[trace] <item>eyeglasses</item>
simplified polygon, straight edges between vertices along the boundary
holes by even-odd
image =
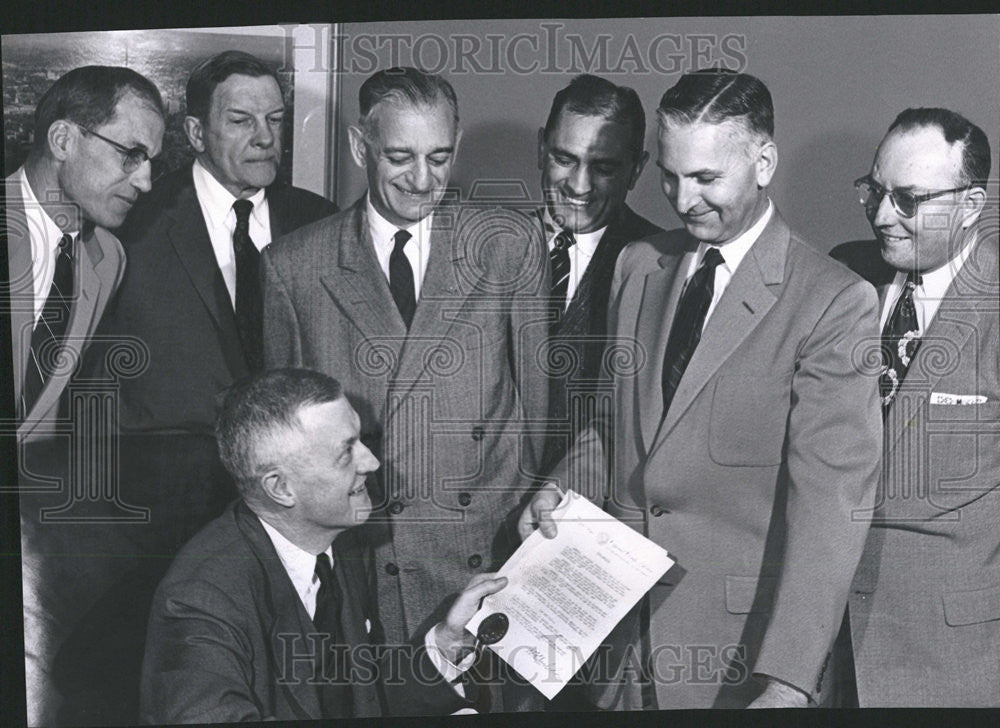
[[[105,142],[113,147],[123,155],[122,168],[127,173],[132,173],[147,161],[151,161],[145,149],[141,147],[129,148],[102,135],[80,124],[75,124],[86,134],[91,135]]]
[[[949,193],[970,189],[970,185],[921,194],[916,194],[903,190],[887,190],[866,175],[855,181],[854,185],[858,192],[860,203],[867,208],[877,208],[886,194],[889,196],[891,204],[898,214],[909,219],[914,216],[920,203]]]

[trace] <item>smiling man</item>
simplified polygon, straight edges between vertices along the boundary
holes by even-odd
[[[664,231],[636,213],[624,201],[637,182],[649,155],[644,149],[645,115],[636,91],[589,74],[579,75],[555,95],[546,124],[538,133],[538,162],[545,205],[537,214],[549,249],[552,303],[555,309],[550,352],[560,359],[572,351],[573,368],[550,380],[550,435],[547,441],[546,462],[555,463],[565,452],[577,430],[567,419],[571,397],[584,397],[600,376],[607,346],[607,308],[612,275],[618,255],[627,243]],[[580,411],[590,411],[585,403]]]
[[[360,123],[350,128],[351,155],[366,173],[369,189],[351,208],[275,241],[263,254],[265,360],[268,366],[301,366],[337,375],[361,418],[362,437],[385,464],[375,488],[376,521],[382,528],[376,550],[380,612],[390,640],[405,641],[436,620],[442,596],[457,592],[472,575],[501,566],[518,541],[507,519],[525,493],[522,473],[534,473],[543,435],[532,426],[546,417],[547,381],[541,368],[547,331],[543,244],[534,223],[524,215],[496,208],[442,202],[461,137],[455,92],[447,81],[414,68],[395,68],[377,72],[360,86]]]
[[[536,526],[553,535],[549,512],[567,486],[606,503],[606,509],[670,551],[677,562],[609,638],[625,661],[592,683],[594,700],[602,707],[619,709],[720,708],[801,706],[820,701],[830,685],[825,666],[867,530],[851,516],[872,502],[878,469],[880,420],[874,376],[858,370],[859,350],[876,332],[875,294],[863,280],[827,258],[790,231],[766,192],[777,165],[772,98],[761,80],[747,74],[707,71],[685,75],[663,95],[659,108],[658,161],[664,193],[685,227],[628,246],[619,257],[612,288],[614,334],[646,364],[633,376],[615,376],[613,424],[585,430],[522,515],[521,532],[526,538]]]

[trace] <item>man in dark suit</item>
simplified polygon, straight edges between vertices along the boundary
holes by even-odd
[[[107,229],[119,227],[136,198],[150,189],[151,158],[159,153],[164,130],[164,111],[159,91],[148,79],[125,67],[87,66],[67,72],[44,93],[35,112],[35,143],[24,166],[4,182],[4,221],[9,271],[9,303],[21,515],[27,707],[30,723],[50,723],[62,698],[52,680],[57,651],[76,616],[78,591],[53,576],[52,569],[65,561],[64,526],[41,522],[41,509],[57,510],[82,484],[68,481],[68,441],[74,425],[97,415],[84,400],[74,420],[67,405],[68,383],[124,273],[125,261],[120,241]]]
[[[619,257],[612,285],[611,327],[635,368],[615,373],[612,424],[585,430],[523,515],[520,526],[525,537],[540,523],[546,535],[555,532],[548,515],[566,486],[582,492],[671,552],[677,562],[608,638],[615,649],[606,663],[611,672],[592,682],[594,701],[603,708],[625,709],[806,706],[830,689],[824,671],[868,528],[851,517],[872,502],[878,470],[880,417],[874,377],[858,370],[855,354],[875,333],[875,295],[867,283],[814,249],[788,228],[766,192],[777,165],[772,98],[764,83],[751,75],[709,71],[684,75],[659,101],[659,163],[664,193],[685,227],[627,247]]]
[[[453,712],[469,705],[462,685],[449,685],[474,658],[472,635],[463,630],[484,596],[500,591],[507,579],[478,574],[452,604],[445,619],[414,644],[382,645],[371,550],[362,533],[372,505],[364,481],[380,464],[360,439],[360,421],[336,380],[312,371],[287,369],[260,374],[228,391],[216,427],[221,456],[242,497],[182,548],[157,592],[150,620],[142,677],[142,719],[151,724],[311,719]]]
[[[547,381],[543,370],[547,329],[543,243],[529,217],[508,210],[441,204],[460,137],[455,92],[447,81],[408,67],[377,72],[360,89],[361,122],[350,128],[351,156],[367,172],[368,190],[350,209],[284,237],[263,252],[265,360],[269,366],[302,366],[337,375],[361,417],[363,436],[385,465],[375,498],[384,532],[376,548],[380,613],[391,641],[404,641],[438,620],[442,596],[456,592],[474,574],[500,566],[517,545],[510,518],[525,490],[523,474],[535,472],[547,402]]]
[[[549,250],[554,317],[549,348],[551,368],[559,373],[550,380],[550,434],[546,444],[546,463],[554,465],[564,455],[575,434],[587,423],[568,421],[572,398],[584,398],[576,412],[590,412],[586,399],[607,367],[604,363],[608,351],[607,310],[612,276],[619,253],[627,243],[664,231],[636,213],[624,201],[635,185],[649,156],[644,149],[645,115],[636,91],[584,73],[555,95],[546,125],[538,131],[538,161],[545,206],[537,212]]]
[[[861,706],[1000,706],[1000,371],[1000,285],[996,208],[987,208],[986,184],[991,168],[989,142],[984,132],[959,114],[942,108],[915,108],[900,113],[879,145],[870,173],[855,182],[876,240],[845,243],[831,253],[870,280],[879,293],[882,335],[883,465],[874,508],[857,515],[872,525],[849,598],[849,623],[858,701]]]
[[[197,155],[193,167],[180,169],[157,180],[147,198],[134,209],[119,233],[128,253],[129,268],[101,329],[102,335],[139,337],[145,346],[149,365],[142,373],[120,380],[120,425],[123,432],[174,430],[210,434],[215,412],[215,396],[234,381],[260,367],[260,295],[256,271],[258,251],[279,236],[336,211],[334,204],[308,191],[275,182],[281,155],[281,139],[285,106],[274,69],[251,55],[228,50],[196,67],[187,82],[185,132]]]

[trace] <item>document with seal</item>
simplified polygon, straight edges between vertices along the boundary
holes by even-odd
[[[465,628],[478,637],[477,642],[491,649],[550,700],[568,683],[621,619],[674,563],[664,549],[570,490],[551,514],[559,530],[556,537],[548,540],[535,530],[497,573],[509,579],[506,588],[483,599],[482,606]]]

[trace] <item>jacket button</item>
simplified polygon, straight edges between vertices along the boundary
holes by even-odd
[[[397,565],[391,562],[390,562],[385,565],[385,570],[389,575],[394,576],[398,575],[399,569]]]
[[[393,501],[389,507],[389,512],[394,515],[400,514],[404,509],[404,505],[399,501]]]
[[[471,434],[472,439],[477,442],[482,440],[484,436],[485,432],[482,426],[477,425],[473,427]]]
[[[474,554],[468,558],[467,562],[469,567],[473,569],[478,568],[482,565],[482,557],[478,554]]]
[[[650,513],[655,517],[659,517],[665,513],[669,513],[669,510],[663,508],[658,505],[654,505],[650,507]]]
[[[458,502],[462,507],[468,506],[471,502],[471,496],[468,492],[463,492],[458,495]]]

